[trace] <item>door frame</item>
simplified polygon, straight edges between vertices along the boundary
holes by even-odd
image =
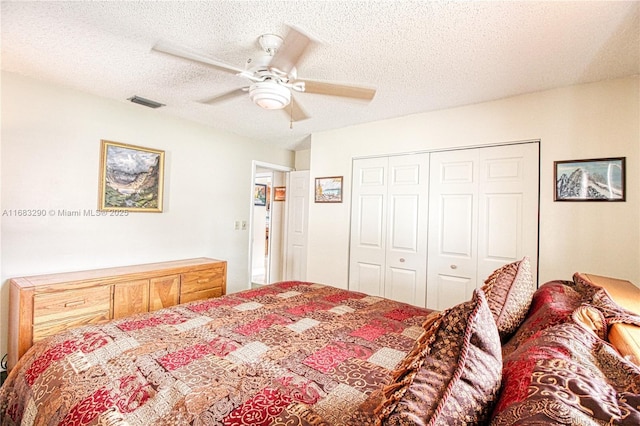
[[[249,225],[247,230],[248,232],[248,254],[247,275],[248,279],[247,286],[249,290],[252,286],[253,254],[254,207],[254,201],[255,179],[259,169],[267,169],[272,171],[285,172],[289,172],[295,170],[293,167],[286,166],[260,161],[256,160],[252,160],[251,177],[249,193]],[[286,208],[284,213],[286,216]]]

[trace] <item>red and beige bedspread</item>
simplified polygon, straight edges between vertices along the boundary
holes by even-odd
[[[3,425],[186,425],[292,425],[345,424],[361,403],[375,390],[389,382],[391,373],[409,351],[423,330],[421,326],[430,311],[397,302],[317,284],[298,282],[285,282],[261,288],[118,320],[102,325],[74,329],[36,344],[19,362],[0,391],[0,415]]]

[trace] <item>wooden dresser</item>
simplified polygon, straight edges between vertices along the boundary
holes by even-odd
[[[8,369],[12,368],[18,360],[34,342],[60,331],[77,326],[99,323],[137,313],[147,312],[182,303],[224,295],[226,291],[226,261],[207,258],[197,258],[174,261],[64,273],[15,278],[10,280],[9,343],[8,354]]]

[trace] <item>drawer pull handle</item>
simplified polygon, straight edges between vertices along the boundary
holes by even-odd
[[[455,270],[456,268],[457,270],[457,265],[453,264],[449,266],[451,267],[450,268]]]
[[[399,261],[399,262],[404,263],[405,261],[405,259],[404,258],[400,258]]]
[[[210,279],[208,278],[204,278],[206,279],[200,279],[196,281],[199,283],[205,283],[209,282]]]
[[[64,307],[72,307],[82,305],[86,302],[85,301],[84,299],[80,300],[72,301],[65,303]]]

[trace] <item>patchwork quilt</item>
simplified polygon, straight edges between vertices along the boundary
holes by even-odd
[[[430,311],[382,298],[306,282],[283,282],[218,298],[201,301],[113,321],[106,324],[73,329],[37,343],[21,359],[0,391],[0,416],[2,425],[269,425],[347,425],[352,415],[371,393],[389,382],[393,371],[412,348]]]

